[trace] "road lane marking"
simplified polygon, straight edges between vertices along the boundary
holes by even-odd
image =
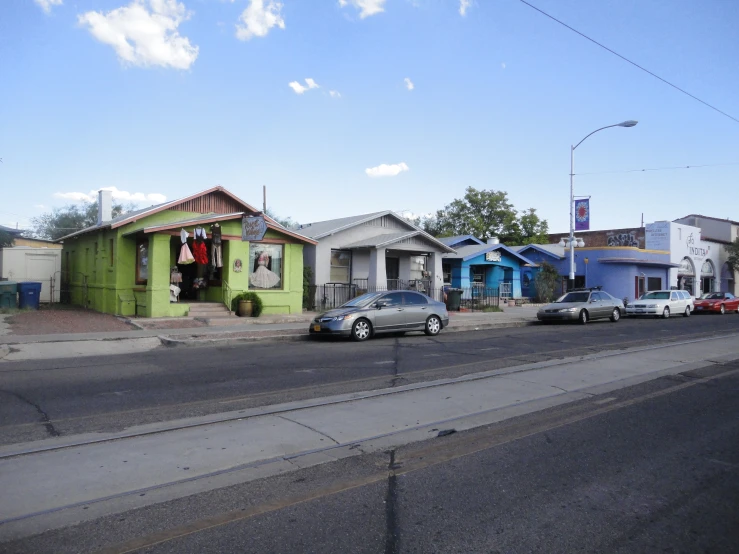
[[[484,351],[497,350],[501,348],[499,347],[490,347],[486,348],[482,348],[478,350],[480,351]]]
[[[395,361],[393,360],[386,360],[388,361],[383,361],[375,362],[376,365],[391,364],[395,363]]]
[[[602,399],[592,402],[595,404],[605,404],[613,401],[618,399],[615,397],[610,397]]]

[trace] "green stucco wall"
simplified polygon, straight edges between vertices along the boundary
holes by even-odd
[[[62,253],[62,269],[67,283],[71,303],[84,306],[98,311],[126,316],[173,317],[187,315],[190,306],[186,303],[169,303],[169,288],[170,268],[175,264],[178,253],[171,248],[171,234],[147,234],[149,250],[148,280],[146,285],[136,285],[135,278],[137,237],[143,237],[142,233],[136,233],[144,228],[198,217],[203,214],[174,211],[164,211],[141,219],[115,230],[107,229],[87,233],[64,241]],[[265,314],[293,314],[302,312],[302,244],[285,244],[282,290],[255,290],[263,300]],[[223,240],[223,280],[230,286],[233,296],[248,289],[249,243],[238,240]],[[221,222],[222,234],[241,236],[241,220]],[[221,302],[223,298],[222,287],[206,288],[203,300]],[[243,260],[243,272],[233,272],[233,263],[236,258]],[[281,239],[286,237],[270,229],[265,238]],[[113,264],[110,263],[110,243],[113,239]],[[185,226],[186,230],[192,235],[195,226]]]

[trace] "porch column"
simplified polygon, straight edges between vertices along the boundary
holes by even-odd
[[[432,252],[429,257],[427,270],[430,272],[431,290],[428,294],[437,300],[439,300],[443,297],[439,291],[443,288],[444,281],[443,281],[442,258],[442,254],[439,252]]]
[[[402,282],[407,283],[411,278],[411,255],[406,253],[399,253],[399,278]]]
[[[149,236],[148,259],[148,273],[146,291],[146,316],[151,317],[158,317],[169,316],[170,249],[170,236],[165,234],[154,234]]]
[[[386,256],[386,248],[376,248],[370,250],[369,272],[368,279],[368,287],[370,291],[387,290],[387,281],[386,264],[385,260]]]

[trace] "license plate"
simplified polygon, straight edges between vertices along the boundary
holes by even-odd
[[[317,324],[313,326],[314,333],[315,332],[320,332],[321,330],[321,325],[319,324]]]
[[[702,306],[698,306],[697,308],[698,310],[702,310],[704,308]]]

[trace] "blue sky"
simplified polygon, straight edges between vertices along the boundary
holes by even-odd
[[[739,125],[601,49],[516,0],[182,0],[5,0],[0,26],[0,159],[0,224],[28,226],[30,218],[103,187],[116,187],[122,199],[135,198],[141,207],[221,184],[253,205],[260,206],[262,186],[267,185],[269,206],[280,215],[307,222],[386,209],[424,214],[443,207],[470,186],[507,191],[516,209],[536,208],[554,233],[568,229],[569,148],[592,130],[628,119],[640,120],[637,127],[608,129],[590,138],[576,150],[576,195],[591,195],[592,229],[638,226],[643,211],[645,222],[681,217],[692,212],[738,220]],[[530,0],[536,6],[739,119],[739,3],[722,0],[603,0]],[[705,168],[625,173],[599,172],[724,163]]]

